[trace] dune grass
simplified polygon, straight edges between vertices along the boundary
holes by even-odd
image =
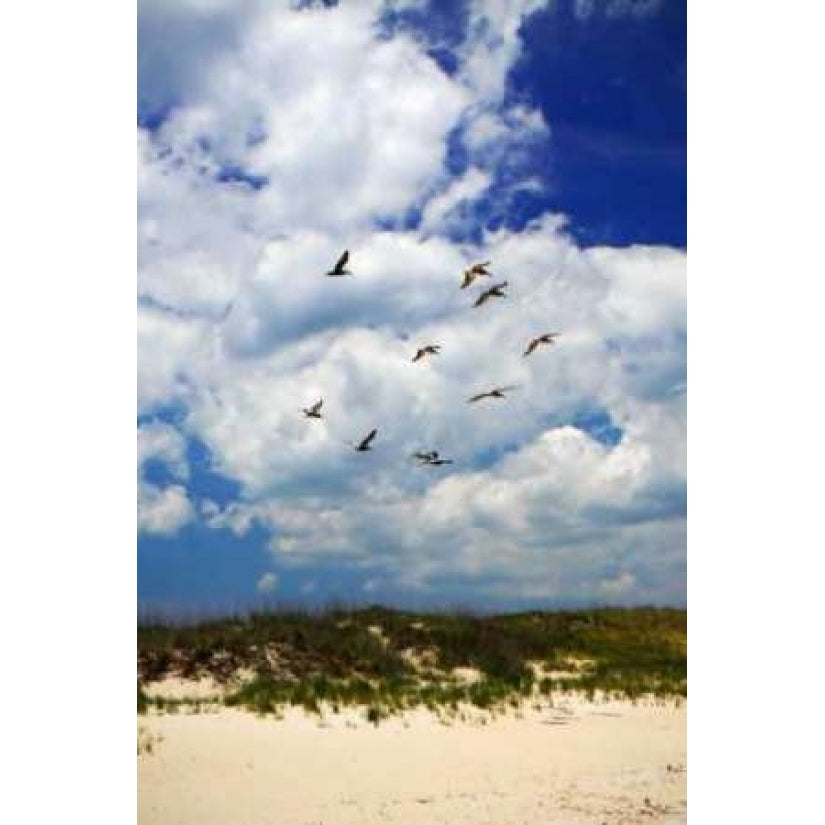
[[[294,610],[271,611],[186,625],[157,621],[138,624],[138,709],[144,713],[149,706],[169,708],[169,703],[148,697],[141,686],[170,675],[193,679],[208,676],[227,686],[226,704],[269,714],[285,706],[300,706],[314,713],[327,707],[364,706],[375,723],[386,714],[413,707],[455,708],[464,703],[487,709],[502,706],[516,698],[549,694],[556,690],[600,691],[620,696],[686,696],[686,610],[645,608],[526,613],[484,616],[461,613],[418,614],[371,606],[364,609],[332,609],[316,613]],[[454,670],[468,669],[478,677],[469,682]]]

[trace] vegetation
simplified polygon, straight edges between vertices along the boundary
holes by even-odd
[[[178,709],[172,701],[148,697],[141,686],[169,675],[190,678],[210,677],[227,687],[225,703],[264,713],[277,712],[282,706],[295,705],[317,713],[324,705],[336,712],[343,705],[365,706],[369,720],[375,723],[389,713],[416,706],[456,710],[463,703],[491,710],[526,697],[549,696],[556,690],[600,691],[623,696],[686,696],[686,611],[648,608],[526,613],[488,616],[459,613],[416,614],[373,607],[359,610],[333,609],[316,613],[294,610],[275,611],[185,625],[159,621],[140,623],[138,629],[138,710],[143,713],[150,706],[171,711]]]

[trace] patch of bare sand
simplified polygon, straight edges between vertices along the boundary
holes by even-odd
[[[667,825],[686,822],[686,705],[651,701],[590,703],[571,695],[537,709],[529,702],[520,711],[492,719],[466,714],[475,721],[445,724],[423,710],[382,721],[377,728],[366,721],[364,710],[325,715],[323,720],[289,709],[281,720],[225,709],[216,714],[141,717],[140,725],[156,746],[138,757],[139,825],[198,823],[202,825],[368,825],[382,823],[413,825],[525,825],[636,825],[641,822]]]

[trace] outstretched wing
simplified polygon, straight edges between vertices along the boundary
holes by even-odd
[[[419,349],[416,353],[416,354],[412,360],[414,362],[415,362],[419,360],[424,356],[424,352],[425,352],[423,349]]]
[[[532,340],[523,354],[523,356],[527,356],[531,354],[537,348],[539,344],[541,339],[536,338]]]
[[[491,291],[488,290],[479,295],[473,306],[477,307],[483,304],[491,295]]]
[[[460,288],[464,289],[472,283],[474,279],[472,272],[468,270],[464,274],[464,279],[462,283]]]
[[[358,449],[361,450],[366,449],[375,437],[377,433],[377,429],[373,429],[360,444]]]
[[[349,258],[349,254],[348,250],[345,250],[337,262],[334,268],[333,272],[339,273],[343,271],[347,263]]]
[[[321,398],[320,400],[310,408],[311,412],[316,414],[320,411],[323,404],[323,400]]]
[[[468,403],[472,403],[482,399],[489,396],[490,394],[489,392],[485,392],[474,396],[468,399]]]

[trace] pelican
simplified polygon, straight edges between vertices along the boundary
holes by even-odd
[[[336,277],[348,275],[353,275],[350,271],[345,268],[349,258],[349,254],[348,250],[345,250],[336,263],[333,269],[327,272],[325,276],[332,277]]]
[[[320,419],[323,417],[320,411],[323,404],[323,400],[319,399],[314,405],[307,409],[303,409],[302,411],[306,417]]]
[[[485,291],[479,296],[474,304],[474,307],[479,307],[489,299],[493,297],[498,297],[503,298],[508,296],[502,291],[507,285],[507,280],[491,287]]]
[[[546,333],[531,340],[527,348],[523,354],[523,356],[527,356],[534,352],[541,344],[553,344],[560,333]]]
[[[434,355],[439,353],[440,349],[440,345],[426,345],[426,346],[417,350],[416,354],[412,360],[414,362],[416,362],[423,358],[427,355]]]
[[[370,445],[372,441],[375,437],[377,433],[377,429],[373,429],[357,446],[353,445],[355,450],[362,452],[368,451],[371,449]]]
[[[447,464],[452,464],[453,460],[439,458],[439,452],[434,450],[426,452],[420,451],[413,454],[413,457],[418,458],[421,466],[441,466]]]
[[[505,393],[516,388],[515,386],[507,386],[494,389],[474,396],[468,399],[467,403],[472,403],[488,397],[491,398],[506,398]]]
[[[463,272],[464,279],[460,288],[463,289],[471,285],[476,278],[483,275],[485,276],[492,277],[490,272],[488,272],[486,268],[490,265],[490,261],[474,264]]]
[[[417,451],[411,457],[418,459],[421,464],[428,464],[437,459],[439,455],[437,451]]]

